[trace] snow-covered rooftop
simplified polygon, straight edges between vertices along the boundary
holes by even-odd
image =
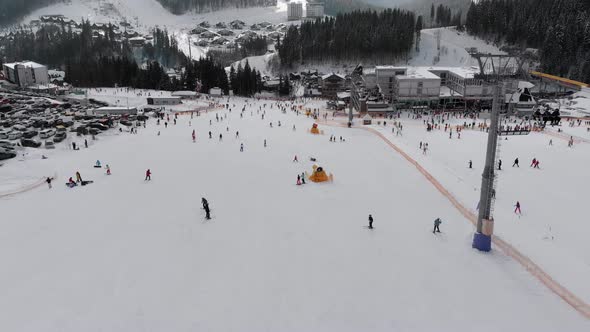
[[[18,65],[23,65],[26,67],[38,68],[42,68],[46,66],[43,65],[32,61],[22,61],[24,62],[5,63],[4,65],[9,68],[14,69],[15,66]]]
[[[399,75],[396,77],[400,80],[409,79],[425,79],[440,80],[439,76],[434,74],[431,72],[425,67],[407,67],[407,69],[405,73],[405,75]]]

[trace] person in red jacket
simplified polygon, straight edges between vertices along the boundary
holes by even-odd
[[[151,173],[150,169],[147,169],[146,174],[145,180],[151,180]]]

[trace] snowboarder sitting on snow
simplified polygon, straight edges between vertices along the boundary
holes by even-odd
[[[68,183],[66,183],[67,186],[71,188],[77,185],[75,181],[74,181],[72,177],[70,177],[68,181]]]
[[[439,228],[439,226],[442,222],[443,221],[439,218],[437,218],[434,220],[434,224],[433,233],[437,232],[441,232]]]
[[[107,175],[111,175],[111,172],[110,167],[107,163],[106,168],[106,173]]]
[[[369,214],[368,221],[369,219],[369,225],[368,227],[369,229],[373,229],[373,225],[372,227],[373,222],[373,218],[371,214]]]
[[[97,168],[101,168],[101,164],[99,160],[97,160],[95,166],[93,167]]]

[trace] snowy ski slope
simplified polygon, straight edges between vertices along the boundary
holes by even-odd
[[[242,98],[231,98],[232,111],[211,112],[195,118],[181,114],[177,125],[157,126],[153,119],[136,135],[114,132],[92,143],[90,148],[72,152],[62,145],[46,153],[50,158],[42,161],[32,148],[26,161],[8,160],[0,173],[21,174],[22,178],[58,173],[59,177],[51,191],[45,187],[0,200],[0,259],[3,263],[0,330],[12,331],[327,331],[471,331],[475,323],[482,331],[584,331],[590,329],[590,322],[542,285],[522,267],[498,250],[486,255],[470,249],[473,226],[405,160],[369,131],[319,125],[325,135],[315,136],[307,132],[314,121],[302,115],[270,109],[270,100],[247,103]],[[577,205],[582,198],[571,196],[580,188],[562,175],[569,162],[569,177],[582,172],[588,146],[567,150],[560,141],[549,151],[545,137],[530,136],[513,147],[521,153],[521,170],[509,169],[508,154],[498,196],[497,231],[524,249],[541,241],[539,233],[547,223],[553,223],[555,240],[545,242],[548,263],[560,264],[565,278],[583,285],[588,277],[587,270],[570,270],[570,261],[587,259],[585,243],[566,243],[584,233],[583,210],[571,205],[559,216],[546,211],[544,199],[561,202],[558,194],[534,187],[544,173],[550,186]],[[423,135],[420,121],[403,120],[406,128],[402,139],[391,137],[412,152],[418,140],[429,140],[432,152],[420,160],[464,201],[471,203],[478,170],[465,170],[468,155],[479,168],[481,137],[471,132],[447,145],[444,134]],[[310,156],[335,177],[334,183],[295,185],[296,175],[311,170]],[[62,184],[77,171],[95,184],[69,189]],[[521,200],[525,215],[518,220],[506,212],[515,198]],[[526,160],[534,150],[542,161],[542,171],[528,170]],[[208,198],[214,219],[206,222],[199,203],[202,196]],[[111,167],[113,176],[92,167],[97,159]],[[442,234],[432,235],[432,220],[442,218]],[[365,229],[369,212],[375,217],[375,230]],[[151,182],[144,181],[144,172],[149,167],[153,173]],[[342,136],[347,142],[329,142],[330,135]],[[190,137],[193,128],[198,135],[195,144]],[[228,116],[218,123],[214,114]],[[583,228],[573,235],[575,224]],[[260,108],[267,109],[262,121]],[[308,107],[322,107],[316,101]],[[238,115],[245,106],[244,118]]]

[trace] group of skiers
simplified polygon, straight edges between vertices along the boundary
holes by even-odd
[[[298,173],[297,177],[297,181],[296,184],[299,185],[306,184],[305,179],[305,174],[303,171],[300,176]]]

